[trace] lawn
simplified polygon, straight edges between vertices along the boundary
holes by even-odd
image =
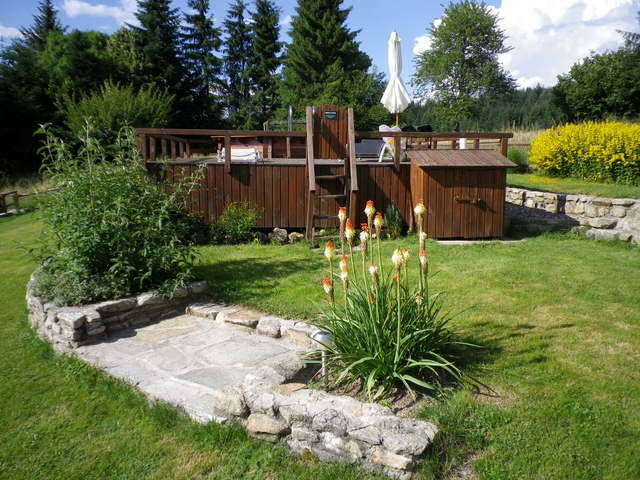
[[[431,288],[447,292],[447,306],[460,313],[453,325],[462,337],[483,346],[467,362],[466,369],[491,387],[496,394],[478,394],[465,390],[450,392],[437,399],[421,415],[435,420],[446,431],[421,468],[423,479],[470,453],[476,460],[475,467],[481,479],[639,479],[638,442],[640,435],[640,250],[615,242],[595,242],[571,235],[554,234],[530,238],[521,243],[448,246],[428,242],[433,273]],[[39,226],[31,214],[0,220],[0,285],[3,307],[0,311],[1,431],[0,470],[3,478],[371,478],[352,467],[322,465],[309,458],[294,459],[282,448],[251,440],[237,428],[213,425],[198,426],[164,406],[150,407],[136,392],[73,360],[56,358],[27,328],[23,286],[35,264],[16,243],[33,244]],[[211,293],[219,298],[287,316],[312,318],[324,301],[321,284],[325,259],[303,246],[209,246],[200,248],[198,272],[213,284]],[[384,255],[401,245],[414,249],[414,237],[385,243]]]
[[[640,186],[591,182],[584,180],[569,178],[552,177],[533,173],[522,174],[516,173],[509,173],[507,176],[507,183],[509,186],[541,191],[553,192],[573,194],[582,194],[607,197],[620,198],[640,198]]]

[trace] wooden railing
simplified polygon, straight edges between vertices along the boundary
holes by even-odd
[[[260,138],[269,146],[275,138],[285,138],[287,143],[286,158],[291,158],[291,139],[306,139],[306,158],[313,157],[313,137],[305,132],[289,131],[233,130],[208,129],[140,128],[135,130],[139,140],[141,153],[145,161],[155,161],[160,157],[175,159],[189,157],[196,144],[225,145],[225,168],[228,173],[231,169],[231,147],[232,139],[245,138]],[[460,139],[465,138],[472,148],[477,149],[481,147],[482,142],[491,141],[497,142],[501,153],[506,156],[508,152],[509,140],[514,134],[503,132],[376,132],[356,131],[353,139],[349,138],[349,152],[355,152],[355,144],[357,140],[368,139],[395,138],[394,147],[394,163],[398,168],[402,155],[402,140],[406,139],[410,143],[409,148],[419,148],[436,149],[446,143],[453,149],[458,148]],[[357,191],[357,178],[354,173],[355,161],[350,162],[351,176],[355,181],[355,188]],[[315,182],[310,182],[309,188],[314,188]],[[203,141],[203,137],[207,137],[209,141]]]
[[[394,138],[394,162],[397,168],[400,163],[402,155],[402,140],[423,140],[425,149],[437,149],[439,144],[448,142],[451,149],[458,149],[460,139],[465,139],[473,144],[473,149],[479,149],[482,140],[490,140],[497,141],[499,145],[501,154],[507,156],[509,138],[513,138],[513,133],[503,132],[368,132],[358,131],[355,135],[357,139],[390,138]]]

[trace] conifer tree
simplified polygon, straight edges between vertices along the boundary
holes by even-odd
[[[153,83],[176,97],[177,114],[185,112],[185,106],[188,101],[185,80],[185,71],[179,55],[179,27],[180,21],[177,9],[171,8],[171,0],[139,0],[138,5],[138,10],[135,15],[141,26],[135,27],[137,42],[143,59],[141,83]]]
[[[207,127],[211,128],[220,119],[220,106],[216,95],[220,90],[221,59],[217,57],[216,53],[221,47],[220,31],[214,26],[214,21],[210,11],[209,0],[188,0],[188,6],[195,12],[184,16],[186,24],[183,28],[182,40],[183,46],[183,55],[190,81],[193,101],[192,115],[194,126]]]
[[[33,16],[34,22],[31,27],[20,29],[27,46],[39,52],[45,49],[48,34],[53,31],[63,33],[64,29],[61,24],[58,18],[57,11],[54,7],[51,0],[41,0],[38,6],[38,14]]]
[[[279,83],[280,79],[278,70],[281,65],[281,54],[282,44],[279,40],[280,29],[279,24],[280,12],[272,0],[255,0],[255,11],[251,14],[252,50],[247,69],[250,85],[250,96],[244,108],[244,127],[251,129],[260,129],[265,121],[271,119],[279,105]]]
[[[228,12],[224,24],[224,29],[226,36],[224,44],[223,60],[226,77],[226,83],[225,88],[227,113],[232,125],[243,125],[241,109],[246,103],[250,93],[248,72],[247,67],[252,48],[251,30],[248,24],[248,14],[245,0],[235,0]]]
[[[379,77],[367,72],[372,63],[370,57],[360,50],[356,37],[359,32],[350,30],[345,24],[351,8],[342,8],[343,0],[298,0],[297,13],[292,22],[291,41],[287,49],[281,92],[282,103],[293,105],[297,116],[301,115],[306,105],[333,103],[346,107],[351,105],[356,111],[356,121],[363,128],[367,128],[386,118],[383,108],[378,104],[381,94]]]

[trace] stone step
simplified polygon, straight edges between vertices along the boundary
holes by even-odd
[[[187,314],[202,318],[206,318],[212,320],[216,320],[219,313],[224,310],[228,308],[228,306],[222,304],[206,302],[200,302],[198,303],[194,303],[187,306],[186,311]]]

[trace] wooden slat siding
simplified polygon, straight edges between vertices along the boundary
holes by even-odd
[[[350,188],[352,192],[358,191],[358,175],[357,175],[355,138],[355,129],[354,112],[352,108],[348,108],[348,142],[349,164]]]

